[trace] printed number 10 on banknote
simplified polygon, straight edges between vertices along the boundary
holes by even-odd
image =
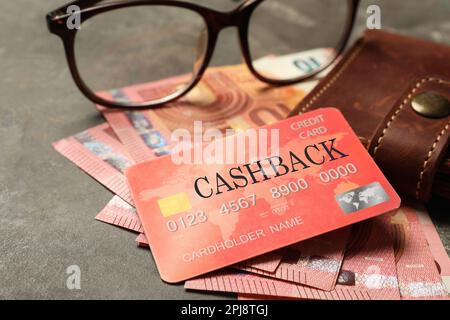
[[[400,207],[400,199],[362,145],[338,109],[327,108],[295,117],[264,128],[268,130],[278,130],[280,139],[276,155],[248,161],[248,163],[176,164],[170,156],[139,164],[127,170],[126,175],[138,212],[162,278],[169,282],[179,282],[292,244],[381,214]],[[238,139],[238,134],[228,139]],[[239,150],[245,153],[249,150]]]

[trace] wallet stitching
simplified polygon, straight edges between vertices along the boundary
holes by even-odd
[[[435,140],[425,160],[420,173],[419,178],[417,185],[416,192],[416,198],[419,199],[419,195],[423,179],[424,173],[436,149],[439,142],[444,135],[448,130],[450,127],[450,120]]]
[[[434,78],[425,78],[418,82],[417,82],[413,89],[409,92],[407,96],[402,102],[398,108],[395,111],[387,123],[378,139],[373,151],[373,157],[375,157],[376,156],[377,152],[381,146],[382,142],[391,126],[394,121],[404,108],[411,100],[413,96],[421,86],[427,82],[434,81],[439,81],[438,79]]]
[[[317,94],[315,94],[301,110],[302,113],[309,109],[315,101],[325,93],[342,75],[347,69],[353,61],[358,55],[361,51],[363,47],[364,46],[361,46],[355,50],[342,67],[320,90]]]
[[[393,114],[383,130],[381,135],[378,140],[373,152],[373,156],[374,158],[381,145],[383,140],[392,124],[404,108],[411,100],[413,96],[417,91],[420,88],[427,82],[436,82],[439,84],[443,84],[450,87],[450,83],[437,78],[431,77],[427,77],[416,83],[414,87]],[[418,180],[416,187],[416,198],[419,199],[420,192],[424,174],[429,163],[436,149],[438,144],[442,137],[448,130],[450,127],[450,122],[448,122],[444,128],[440,133],[433,143],[423,164]]]
[[[419,178],[416,189],[416,198],[419,199],[420,192],[424,174],[429,163],[433,155],[437,148],[437,146],[439,142],[449,129],[450,127],[450,120],[445,126],[436,139],[431,147],[426,159],[425,160],[423,164],[422,169],[419,175]],[[450,88],[450,82],[448,82],[438,79],[433,79],[436,81],[440,84],[445,85]]]

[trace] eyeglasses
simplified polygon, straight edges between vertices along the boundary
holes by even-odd
[[[232,11],[224,12],[211,9],[197,4],[173,0],[130,0],[126,1],[90,0],[77,0],[46,15],[50,32],[59,36],[63,42],[69,68],[77,86],[86,97],[97,104],[113,108],[147,108],[160,106],[186,94],[199,82],[211,59],[220,32],[227,27],[236,27],[244,60],[252,74],[263,82],[273,85],[288,85],[310,79],[334,62],[347,43],[355,20],[359,0],[245,0]],[[327,48],[324,58],[312,61],[316,66],[298,73],[286,72],[268,72],[253,61],[266,56],[288,56],[302,51]],[[130,102],[121,100],[106,92],[110,90],[155,81],[164,84],[150,96]],[[78,8],[76,12],[70,12],[74,8]]]

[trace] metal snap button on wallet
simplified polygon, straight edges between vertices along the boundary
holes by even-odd
[[[429,92],[424,92],[417,95],[412,99],[411,106],[414,111],[421,115],[425,117],[432,118],[442,118],[447,117],[450,113],[450,101],[445,97],[437,93],[428,91]]]

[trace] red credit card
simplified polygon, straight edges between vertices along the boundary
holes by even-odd
[[[126,174],[132,195],[162,279],[173,284],[295,243],[390,211],[399,207],[400,199],[361,143],[343,116],[337,109],[325,108],[285,120],[276,124],[256,129],[257,146],[268,145],[269,155],[255,157],[250,142],[243,147],[239,142],[250,136],[248,132],[240,133],[215,142],[214,146],[229,145],[241,146],[236,161],[218,161],[182,163],[172,155],[135,165],[127,170]],[[197,147],[205,154],[211,154],[211,144]],[[278,141],[266,141],[268,137],[279,137]]]

